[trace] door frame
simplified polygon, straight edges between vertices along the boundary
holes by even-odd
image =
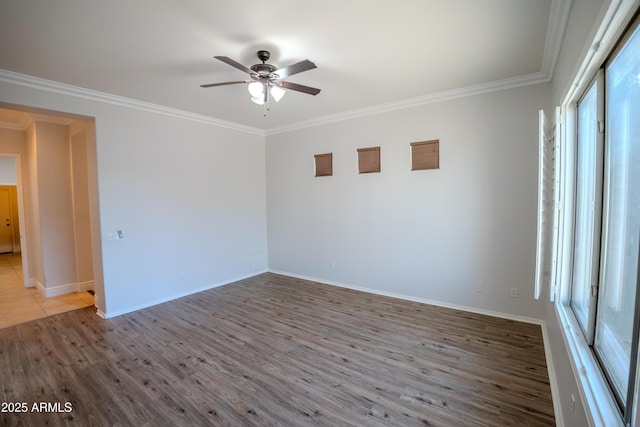
[[[8,153],[0,152],[0,157],[14,158],[16,168],[16,182],[17,192],[19,228],[20,238],[20,247],[22,263],[23,277],[23,283],[24,287],[34,287],[29,278],[28,257],[28,252],[26,230],[23,181],[22,174],[22,155],[18,153]]]

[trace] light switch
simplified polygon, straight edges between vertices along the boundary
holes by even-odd
[[[123,231],[121,230],[117,230],[114,232],[108,232],[106,235],[108,243],[109,242],[113,242],[118,241],[124,239]]]

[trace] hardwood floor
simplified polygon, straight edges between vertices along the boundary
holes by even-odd
[[[104,321],[87,308],[0,330],[1,402],[27,402],[29,413],[0,413],[3,425],[170,426],[196,425],[369,426],[543,426],[554,425],[553,409],[540,326],[367,294],[269,273]],[[63,412],[69,402],[72,412],[50,413],[31,412],[33,402],[58,402]]]

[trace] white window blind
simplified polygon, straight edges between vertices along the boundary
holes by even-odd
[[[566,188],[561,181],[563,174],[562,164],[566,166],[566,143],[563,150],[560,146],[562,139],[562,135],[566,130],[565,125],[566,115],[563,115],[561,107],[555,107],[555,119],[553,137],[553,196],[553,219],[550,225],[551,233],[550,239],[551,249],[550,297],[550,301],[554,302],[562,280],[563,270],[560,262],[560,258],[563,254],[565,240],[563,238],[564,234],[565,216],[564,204],[566,199]]]
[[[543,110],[539,110],[539,136],[538,203],[537,246],[534,297],[539,299],[543,289],[550,288],[552,268],[553,239],[553,230],[555,205],[554,194],[556,177],[555,170],[555,143],[554,128],[547,118]],[[550,293],[553,301],[553,292]]]

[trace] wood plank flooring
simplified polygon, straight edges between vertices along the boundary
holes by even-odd
[[[554,426],[553,408],[540,326],[383,297],[268,273],[112,319],[102,320],[87,308],[0,330],[0,402],[26,402],[29,413],[0,413],[1,424],[9,426],[75,425],[88,426],[220,426],[348,426]],[[61,413],[31,412],[33,402],[59,402]],[[69,401],[72,412],[62,412]]]

